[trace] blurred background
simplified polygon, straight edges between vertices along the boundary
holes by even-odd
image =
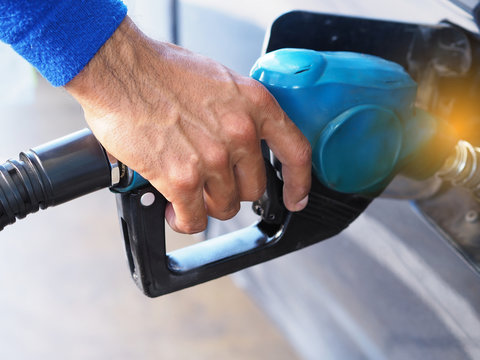
[[[0,358],[5,359],[302,359],[354,358],[340,355],[357,354],[356,358],[391,358],[359,330],[357,321],[337,305],[330,291],[320,283],[334,283],[335,263],[348,272],[341,281],[347,285],[359,284],[359,275],[350,258],[341,259],[341,254],[359,249],[378,261],[362,270],[378,272],[386,265],[376,246],[383,241],[389,261],[397,261],[388,244],[405,252],[408,259],[428,274],[428,266],[416,258],[408,258],[409,250],[374,218],[391,208],[388,200],[380,200],[380,207],[356,222],[336,244],[319,245],[283,259],[276,260],[248,271],[152,300],[142,296],[130,278],[118,223],[114,196],[105,190],[31,216],[1,231],[0,240]],[[180,45],[213,58],[245,75],[261,53],[266,32],[274,19],[283,13],[295,9],[425,23],[438,23],[447,13],[468,28],[473,28],[470,17],[447,1],[427,0],[420,1],[298,0],[255,1],[185,0],[176,2],[177,29],[173,31],[171,0],[131,0],[127,2],[130,15],[143,31],[153,38],[169,41],[176,40]],[[63,89],[53,88],[7,46],[0,44],[0,117],[4,128],[0,156],[4,160],[16,156],[21,151],[85,127],[81,110]],[[211,222],[209,232],[213,235],[251,223],[254,219],[247,203],[239,218],[227,223]],[[387,211],[392,221],[401,214],[412,228],[422,227],[425,238],[434,236],[415,215],[405,215],[405,204]],[[444,338],[439,329],[439,334],[424,339],[423,352],[414,352],[418,358],[446,348],[436,340]],[[378,309],[391,328],[401,321],[401,312],[393,312],[384,304]],[[169,232],[170,247],[182,246],[192,240]],[[376,240],[363,246],[361,235],[366,228],[376,230]],[[409,346],[410,338],[400,336],[385,340],[392,346]],[[355,285],[353,294],[340,289],[335,293],[355,307]],[[467,303],[461,310],[477,326],[478,319]],[[370,294],[389,290],[380,280],[369,288]],[[284,278],[297,279],[299,288],[281,286]],[[478,349],[478,338],[467,338],[470,354]],[[409,270],[402,269],[394,276],[408,282]],[[434,279],[429,292],[444,291]],[[325,264],[327,273],[319,274],[315,264]],[[374,334],[382,333],[382,328],[371,322]],[[296,273],[301,262],[312,267]],[[420,285],[414,281],[407,287],[411,291]],[[462,354],[462,343],[451,354]],[[416,324],[401,323],[406,331]],[[338,328],[328,332],[334,319]],[[327,325],[320,330],[313,323]],[[308,276],[314,276],[318,280],[310,282]],[[340,341],[334,334],[344,334]],[[412,241],[419,235],[409,234]]]

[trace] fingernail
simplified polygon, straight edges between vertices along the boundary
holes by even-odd
[[[306,206],[308,202],[309,196],[307,195],[300,201],[295,205],[295,211],[299,211],[304,209]]]

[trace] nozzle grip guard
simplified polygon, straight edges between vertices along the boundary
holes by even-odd
[[[167,202],[163,196],[150,185],[127,192],[116,194],[119,216],[121,220],[127,256],[132,276],[137,285],[147,296],[155,297],[208,281],[302,248],[328,238],[338,233],[348,226],[368,205],[372,199],[363,196],[339,193],[328,189],[312,176],[313,181],[309,204],[302,212],[290,213],[284,207],[281,197],[283,183],[278,178],[272,165],[266,160],[267,178],[267,190],[263,198],[254,204],[254,208],[262,213],[262,219],[257,223],[249,227],[168,253],[166,247],[164,214]],[[142,196],[151,192],[155,197],[154,203],[142,205]]]

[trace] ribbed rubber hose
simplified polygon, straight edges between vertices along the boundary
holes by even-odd
[[[62,203],[111,185],[111,167],[105,152],[88,128],[24,152],[20,153],[19,160],[9,160],[0,166],[0,230],[31,213]]]

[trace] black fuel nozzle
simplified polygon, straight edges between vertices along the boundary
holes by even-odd
[[[89,129],[84,129],[21,153],[18,160],[9,160],[0,166],[0,230],[29,214],[48,207],[60,204],[89,193],[112,185],[112,168],[105,151]]]

